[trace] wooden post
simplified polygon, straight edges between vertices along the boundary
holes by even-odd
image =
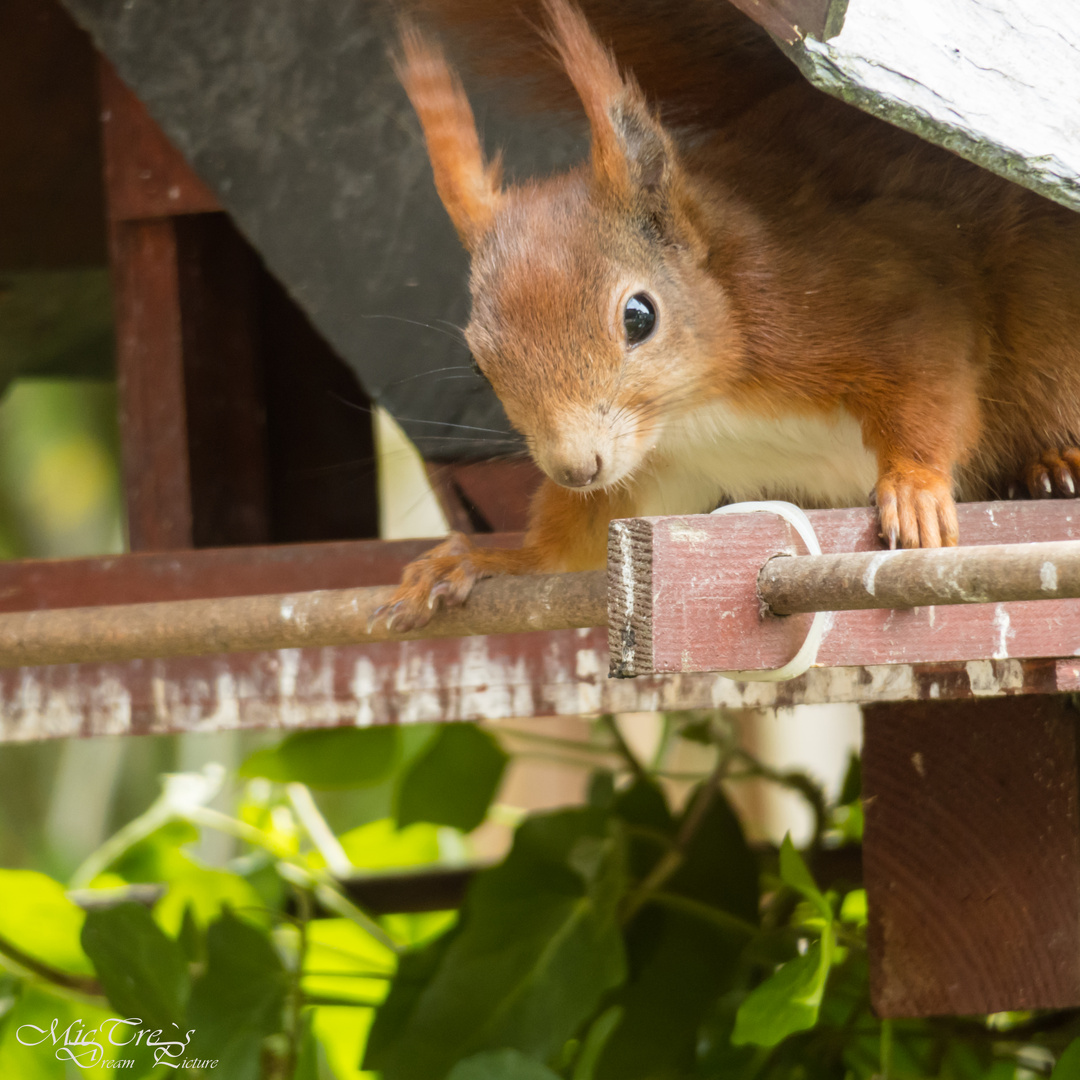
[[[131,550],[146,551],[286,541],[356,538],[377,535],[376,468],[369,400],[352,373],[268,271],[205,186],[106,61],[101,61],[107,199],[116,312],[122,452]]]
[[[866,821],[863,860],[870,910],[871,990],[874,1009],[883,1017],[971,1014],[1080,1006],[1080,831],[1077,714],[1068,696],[1044,696],[941,703],[913,702],[865,706],[863,768]]]
[[[134,551],[190,547],[194,541],[184,364],[183,318],[176,215],[220,210],[217,200],[177,154],[132,93],[103,58],[100,69],[107,204],[117,326],[117,356],[121,435],[130,546]]]

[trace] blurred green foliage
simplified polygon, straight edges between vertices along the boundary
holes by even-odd
[[[460,911],[372,916],[349,899],[348,879],[400,869],[457,865],[469,841],[445,820],[476,822],[478,794],[462,777],[482,778],[482,819],[490,814],[505,753],[491,733],[474,726],[405,728],[389,743],[385,731],[347,729],[353,783],[361,790],[385,790],[387,816],[332,829],[305,780],[342,790],[342,729],[291,736],[273,750],[253,753],[241,770],[251,777],[228,812],[211,806],[226,776],[220,767],[165,777],[157,800],[85,861],[67,885],[36,871],[0,871],[0,1058],[0,1077],[65,1080],[76,1057],[79,1076],[112,1076],[120,1060],[131,1077],[212,1076],[241,1080],[701,1080],[1075,1080],[1080,1021],[1072,1014],[1013,1014],[984,1018],[880,1022],[869,1009],[865,894],[857,882],[818,880],[810,870],[820,849],[861,842],[857,761],[836,804],[800,773],[769,778],[805,796],[819,820],[811,847],[751,848],[726,797],[727,785],[768,773],[742,750],[727,717],[719,714],[685,720],[689,736],[713,750],[713,760],[682,807],[671,804],[661,756],[646,766],[600,722],[580,753],[597,761],[590,804],[526,816],[504,861],[476,871]],[[235,837],[240,848],[225,867],[202,866],[193,847],[208,830]],[[678,747],[681,718],[668,717],[667,747]],[[132,891],[154,882],[152,897]]]

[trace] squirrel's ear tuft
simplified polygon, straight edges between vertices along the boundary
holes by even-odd
[[[393,58],[395,70],[419,118],[423,130],[438,193],[465,247],[471,252],[492,223],[501,195],[501,169],[499,159],[485,162],[473,114],[459,79],[449,66],[441,50],[410,23],[402,22],[400,29],[401,53]]]
[[[589,121],[592,139],[591,155],[594,174],[600,183],[633,197],[639,195],[664,200],[676,166],[673,145],[632,76],[623,77],[612,54],[595,35],[581,11],[566,0],[543,0],[551,25],[549,38],[582,102]]]

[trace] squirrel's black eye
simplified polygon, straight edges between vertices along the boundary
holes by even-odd
[[[627,338],[627,342],[630,347],[636,346],[650,337],[655,326],[656,318],[655,309],[652,301],[646,293],[637,293],[627,301],[623,314],[623,322]]]
[[[470,356],[470,364],[473,372],[490,386],[490,380],[481,368],[475,358],[475,357]]]

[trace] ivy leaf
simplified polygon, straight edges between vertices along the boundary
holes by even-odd
[[[1073,1080],[1080,1075],[1080,1037],[1071,1042],[1059,1058],[1051,1075],[1051,1080]]]
[[[80,943],[80,935],[85,919],[85,913],[67,897],[61,884],[45,874],[27,870],[0,870],[0,936],[27,954],[55,967],[72,973],[90,974],[92,967]]]
[[[833,915],[831,906],[817,887],[804,860],[795,848],[788,833],[782,843],[779,855],[780,875],[783,882],[804,896],[820,913],[825,920],[831,922]]]
[[[853,802],[860,797],[862,788],[861,757],[853,751],[849,757],[848,765],[837,801],[839,805],[845,805]]]
[[[787,962],[749,994],[738,1009],[735,1028],[730,1041],[737,1046],[751,1044],[767,1047],[774,1046],[793,1033],[811,1028],[816,1024],[835,947],[831,923],[826,928],[821,940],[811,945],[806,953]]]
[[[317,789],[340,789],[375,785],[390,774],[398,760],[401,736],[395,725],[384,725],[366,728],[346,727],[299,732],[286,738],[277,746],[256,751],[245,760],[238,771],[241,777],[262,777],[279,782],[299,782]]]
[[[182,1020],[189,990],[187,964],[181,947],[161,930],[148,909],[137,903],[124,903],[112,908],[88,912],[81,936],[83,948],[92,961],[110,1002],[118,1009],[123,1018],[141,1018],[144,1027],[165,1028]]]
[[[403,966],[373,1026],[364,1067],[381,1071],[385,1080],[442,1080],[457,1062],[485,1050],[513,1048],[537,1060],[548,1060],[593,1012],[605,993],[623,981],[625,968],[622,939],[616,915],[625,875],[622,839],[603,813],[585,808],[533,816],[518,829],[512,851],[503,864],[478,874],[469,890],[458,929]]]
[[[398,796],[397,819],[399,826],[422,822],[451,826],[467,833],[481,824],[498,789],[508,759],[506,754],[490,734],[471,724],[450,724],[442,726],[429,746],[420,754],[401,779]]]
[[[187,1026],[193,1031],[189,1054],[202,1058],[218,1059],[220,1074],[232,1080],[260,1080],[260,1047],[265,1037],[282,1029],[287,980],[282,963],[267,934],[237,917],[226,907],[219,919],[209,926],[206,937],[207,968],[192,989]]]
[[[621,1021],[624,1011],[621,1005],[613,1005],[604,1011],[591,1025],[586,1035],[574,1066],[572,1080],[593,1080],[598,1062],[604,1048]]]
[[[447,1080],[559,1080],[558,1075],[539,1062],[513,1049],[504,1049],[478,1054],[457,1063],[448,1075]]]
[[[650,904],[643,907],[626,931],[631,977],[612,999],[624,1009],[622,1017],[600,1055],[595,1071],[596,1080],[643,1080],[647,1077],[688,1074],[693,1068],[700,1027],[716,999],[733,985],[747,936],[721,928],[698,916]],[[756,924],[758,908],[758,867],[736,816],[720,792],[716,793],[687,848],[682,868],[666,882],[663,891],[681,895]],[[632,859],[634,877],[645,878],[664,850],[657,840],[665,834],[674,837],[679,824],[672,820],[662,793],[651,784],[639,783],[620,796],[616,808],[628,825],[650,830],[657,837],[633,834]],[[691,814],[700,789],[683,812]]]

